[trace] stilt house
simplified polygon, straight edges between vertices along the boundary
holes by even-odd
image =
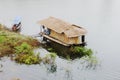
[[[82,27],[78,26],[74,24],[71,24],[67,22],[65,22],[59,19],[53,17],[49,17],[49,18],[38,21],[38,22],[40,25],[44,25],[46,27],[50,30],[50,35],[42,35],[45,37],[51,40],[64,45],[77,45],[85,43],[85,38],[86,30]]]

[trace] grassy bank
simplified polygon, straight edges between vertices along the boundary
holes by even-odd
[[[34,64],[39,63],[40,59],[40,58],[39,56],[34,54],[33,49],[34,49],[40,45],[40,43],[35,39],[31,37],[22,35],[21,34],[10,31],[9,29],[4,26],[0,24],[0,57],[6,56],[10,56],[12,55],[16,56],[14,58],[17,62],[29,64]]]

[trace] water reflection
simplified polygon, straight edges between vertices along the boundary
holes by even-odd
[[[55,64],[45,64],[45,66],[48,72],[53,73],[57,71],[57,65]]]
[[[93,57],[85,57],[81,58],[81,62],[79,62],[83,65],[82,66],[81,70],[88,69],[88,70],[92,69],[90,70],[95,70],[100,67],[101,63],[100,62],[97,58],[96,56],[91,56]]]
[[[4,65],[0,64],[0,72],[3,72],[3,66]]]
[[[73,80],[72,77],[73,76],[71,71],[70,70],[66,70],[64,78],[67,80]]]

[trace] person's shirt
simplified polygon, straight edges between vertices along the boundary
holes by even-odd
[[[42,34],[50,35],[48,34],[50,34],[50,30],[48,28],[41,26],[41,30],[40,28]]]
[[[46,28],[45,29],[44,31],[46,35],[49,35],[50,33],[50,29]]]

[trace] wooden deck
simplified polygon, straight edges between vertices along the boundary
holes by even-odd
[[[70,45],[60,41],[56,39],[44,34],[45,35],[41,35],[44,37],[50,40],[60,44],[66,46],[70,46]]]

